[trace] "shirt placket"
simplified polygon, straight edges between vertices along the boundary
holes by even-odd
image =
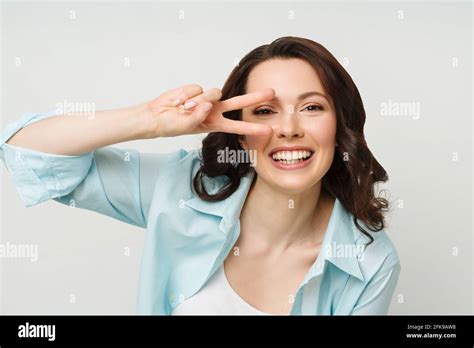
[[[296,293],[295,300],[292,307],[290,311],[290,315],[313,315],[317,314],[317,310],[320,293],[321,283],[323,277],[323,271],[325,267],[325,261],[317,260],[313,268],[310,269],[308,273],[310,276],[306,276],[304,281],[300,285]]]

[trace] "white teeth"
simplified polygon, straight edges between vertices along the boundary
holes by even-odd
[[[303,159],[307,158],[311,156],[311,152],[309,151],[277,151],[279,152],[275,152],[272,156],[273,159],[276,160],[287,162],[291,164],[290,162],[294,162],[295,163]]]

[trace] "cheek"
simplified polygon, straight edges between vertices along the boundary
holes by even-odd
[[[306,135],[313,139],[317,142],[319,146],[323,147],[327,146],[331,147],[335,144],[336,138],[336,122],[335,118],[327,117],[329,118],[322,118],[318,119],[308,120],[302,125]]]
[[[263,151],[268,144],[269,144],[271,137],[253,136],[248,135],[246,137],[245,136],[247,148],[250,149],[259,151]]]

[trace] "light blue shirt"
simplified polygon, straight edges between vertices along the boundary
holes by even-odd
[[[141,153],[135,150],[106,147],[82,155],[70,156],[51,154],[10,145],[4,142],[25,125],[56,114],[52,112],[26,114],[20,119],[8,125],[3,131],[0,144],[0,154],[25,206],[30,207],[50,199],[64,204],[94,211],[146,229],[146,235],[137,296],[137,313],[169,315],[177,305],[197,292],[222,264],[234,245],[240,233],[240,213],[255,174],[254,170],[242,179],[239,188],[228,198],[219,202],[205,202],[192,191],[192,180],[200,165],[199,150],[179,150],[165,154]],[[350,214],[336,198],[319,255],[294,294],[288,298],[292,305],[290,315],[331,315],[386,314],[393,296],[401,268],[399,258],[394,246],[384,231],[373,233],[374,242],[366,248],[362,247],[368,240],[356,227]],[[225,176],[214,179],[205,178],[207,190],[213,194],[226,181]]]

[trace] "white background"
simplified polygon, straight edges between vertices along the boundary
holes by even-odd
[[[387,218],[387,232],[396,245],[402,264],[402,272],[390,310],[390,314],[473,314],[472,145],[472,2],[379,3],[375,2],[216,2],[54,2],[3,2],[1,20],[2,128],[25,112],[51,110],[64,101],[96,103],[97,110],[124,107],[149,100],[167,90],[188,83],[197,83],[206,88],[221,87],[237,60],[252,49],[286,35],[303,36],[322,43],[344,64],[359,88],[367,113],[365,133],[369,148],[388,173],[391,181],[382,187],[388,190],[392,211]],[[29,208],[24,207],[5,167],[1,165],[1,242],[38,244],[40,257],[35,264],[26,259],[1,258],[1,312],[7,314],[135,314],[135,298],[144,231],[95,213],[48,202]],[[178,148],[198,148],[202,135],[119,144],[118,147],[133,147],[146,152],[168,152]],[[420,104],[420,117],[381,115],[381,103],[389,102],[415,102]],[[124,254],[129,247],[130,257]]]

